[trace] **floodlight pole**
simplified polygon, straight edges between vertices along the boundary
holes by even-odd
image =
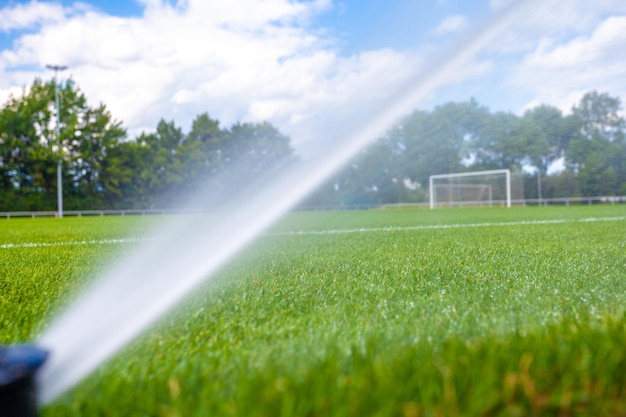
[[[46,65],[46,68],[54,71],[55,73],[54,79],[55,87],[56,122],[56,133],[58,149],[59,154],[57,168],[57,189],[58,211],[58,217],[63,218],[63,203],[62,180],[62,145],[60,137],[60,112],[57,77],[58,72],[67,69],[67,66],[55,65]]]

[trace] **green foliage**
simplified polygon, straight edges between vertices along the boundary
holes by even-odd
[[[506,168],[521,174],[526,167],[536,171],[532,176],[526,174],[525,198],[537,198],[537,172],[542,176],[542,198],[611,195],[623,195],[626,190],[626,155],[625,124],[619,113],[621,106],[619,99],[594,92],[586,94],[570,115],[565,116],[557,108],[541,105],[529,110],[521,117],[509,113],[497,112],[493,113],[473,100],[461,103],[449,103],[435,108],[432,112],[417,110],[407,116],[371,147],[360,153],[343,171],[332,178],[304,204],[340,207],[350,205],[411,202],[427,200],[428,177],[434,174]],[[558,160],[564,163],[566,170],[548,175],[548,168]]]
[[[54,210],[56,206],[56,166],[61,157],[65,205],[66,209],[94,209],[167,208],[179,201],[178,194],[194,194],[199,184],[208,184],[209,192],[217,202],[221,195],[228,195],[233,187],[270,176],[277,168],[296,159],[289,138],[269,123],[236,123],[227,129],[205,112],[194,118],[190,132],[186,133],[172,121],[160,120],[153,132],[128,140],[121,122],[114,120],[104,105],[89,107],[83,94],[71,80],[59,86],[61,103],[61,152],[55,132],[54,82],[35,81],[20,97],[11,97],[0,111],[0,211]],[[416,110],[392,127],[373,145],[359,153],[351,162],[304,202],[302,206],[371,206],[386,203],[421,202],[427,198],[428,177],[433,174],[507,168],[517,173],[534,169],[535,179],[527,178],[526,198],[537,198],[537,175],[541,175],[543,198],[578,196],[626,195],[626,123],[620,115],[621,101],[604,93],[588,92],[567,117],[554,107],[543,105],[530,109],[521,117],[511,113],[492,112],[472,99],[467,102],[442,104],[431,111]],[[566,170],[548,176],[549,167],[559,160]]]
[[[119,193],[120,171],[116,158],[108,158],[108,150],[114,148],[126,134],[120,122],[114,120],[104,105],[93,108],[88,106],[84,95],[71,80],[59,86],[60,118],[60,138],[56,137],[55,129],[56,123],[55,88],[54,80],[45,83],[37,79],[20,97],[11,97],[0,111],[0,172],[2,176],[0,210],[54,210],[56,206],[57,164],[61,158],[64,175],[63,184],[66,193],[65,200],[67,208],[101,208],[110,196]]]
[[[59,401],[41,410],[42,417],[77,415],[179,416],[230,415],[274,416],[309,415],[476,415],[622,415],[625,411],[623,397],[626,392],[626,338],[623,206],[607,206],[428,211],[400,210],[353,212],[291,213],[176,311]],[[2,247],[0,340],[8,344],[32,338],[58,308],[73,297],[89,276],[119,255],[115,247],[101,244],[81,245]],[[0,222],[0,243],[55,242],[121,237],[143,230],[153,217],[63,219],[8,220]],[[531,223],[543,220],[561,220],[557,223]],[[351,233],[322,233],[341,229]],[[612,220],[580,221],[591,218]]]
[[[572,170],[578,174],[581,193],[585,195],[617,195],[623,193],[626,182],[626,136],[625,132],[626,122],[619,114],[621,108],[621,104],[618,98],[613,98],[604,93],[591,92],[586,94],[579,105],[573,109],[573,115],[578,119],[580,127],[570,144],[566,152],[567,160]]]
[[[526,162],[538,169],[542,176],[546,176],[549,167],[553,163],[564,156],[564,151],[568,147],[570,140],[576,135],[577,125],[575,116],[563,116],[559,109],[550,106],[542,105],[527,111],[521,121],[523,131],[523,135],[526,141],[524,156]]]
[[[200,182],[211,181],[215,190],[223,190],[226,176],[236,171],[247,181],[291,159],[293,154],[289,138],[268,123],[237,123],[229,129],[223,129],[205,113],[195,118],[190,133],[186,134],[172,121],[160,120],[154,133],[143,133],[134,140],[122,141],[126,133],[120,122],[113,120],[103,103],[95,108],[88,105],[84,96],[71,80],[60,86],[60,147],[55,132],[56,121],[54,83],[37,80],[19,97],[11,97],[0,112],[0,211],[41,210],[54,210],[56,206],[57,174],[57,162],[62,159],[64,205],[66,209],[149,208],[166,208],[177,201],[171,193],[191,190]]]

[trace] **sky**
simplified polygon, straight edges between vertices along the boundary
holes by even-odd
[[[115,119],[122,121],[130,140],[143,132],[153,132],[159,120],[173,121],[187,133],[195,116],[206,113],[227,128],[234,123],[269,121],[291,137],[296,150],[305,148],[347,120],[358,121],[359,110],[382,99],[386,91],[392,90],[441,57],[459,50],[458,45],[475,33],[508,0],[83,0],[0,0],[0,104],[11,95],[18,95],[37,78],[49,79],[55,75],[45,65],[66,65],[68,69],[59,73],[59,82],[71,77],[93,106],[104,103]],[[491,44],[416,107],[427,110],[446,102],[474,99],[493,110],[520,113],[539,104],[553,105],[567,114],[587,91],[607,92],[626,103],[626,3],[622,0],[531,0]]]

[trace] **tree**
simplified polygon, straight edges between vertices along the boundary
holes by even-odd
[[[70,153],[69,168],[72,184],[71,190],[85,199],[72,207],[76,209],[89,207],[94,208],[102,207],[105,203],[113,203],[115,199],[121,195],[120,184],[129,181],[129,172],[122,169],[118,152],[119,140],[127,134],[120,122],[112,121],[110,114],[102,104],[95,108],[85,108],[83,113],[74,112],[67,119],[71,121],[71,126],[69,122],[63,134],[71,145],[68,149]]]
[[[120,195],[109,207],[120,209],[143,209],[155,207],[154,198],[155,193],[152,180],[151,169],[153,168],[154,152],[147,144],[139,139],[122,142],[114,151],[112,157],[116,158],[121,171],[125,173],[122,178],[127,179],[119,183]]]
[[[199,198],[194,204],[216,204],[233,193],[243,184],[247,185],[270,172],[279,164],[292,158],[293,154],[289,139],[269,123],[237,123],[229,130],[220,128],[219,121],[212,119],[204,112],[193,120],[191,131],[186,135],[174,122],[159,121],[155,133],[143,133],[134,141],[121,143],[119,155],[119,166],[134,173],[130,182],[123,185],[122,199],[128,207],[147,208],[166,208],[176,204],[184,198],[193,195]]]
[[[228,132],[221,129],[218,120],[211,119],[206,112],[197,116],[193,121],[191,130],[182,143],[180,150],[180,155],[184,165],[184,170],[183,175],[186,180],[194,182],[198,180],[218,173],[223,163],[224,150]]]
[[[461,103],[447,103],[437,107],[430,113],[423,111],[415,111],[401,122],[402,127],[400,133],[406,150],[405,155],[405,177],[424,186],[428,183],[428,177],[433,174],[456,172],[467,170],[466,161],[470,161],[476,158],[481,130],[489,114],[488,110],[478,104],[475,99]]]
[[[3,187],[5,192],[14,193],[20,191],[22,195],[27,196],[36,193],[52,193],[56,188],[56,170],[57,160],[59,156],[54,133],[54,84],[36,80],[29,89],[24,88],[22,97],[11,96],[5,106],[0,112],[0,143],[2,150]]]
[[[579,119],[581,123],[579,137],[589,140],[596,138],[600,138],[610,142],[624,142],[624,135],[625,121],[619,114],[621,107],[620,99],[616,97],[611,97],[606,93],[598,93],[594,91],[585,94],[581,100],[580,104],[572,109],[573,115]]]
[[[524,132],[523,125],[519,117],[511,113],[505,112],[496,112],[485,118],[485,122],[481,125],[475,139],[472,143],[472,162],[471,167],[475,170],[498,169],[509,169],[515,172],[520,172],[525,163],[526,155],[526,139]]]
[[[230,170],[234,167],[244,172],[251,178],[272,171],[276,166],[287,162],[293,158],[293,149],[290,144],[290,138],[282,133],[267,121],[260,123],[236,123],[230,128],[224,141],[223,158],[225,168]]]
[[[581,194],[589,196],[619,194],[625,192],[626,176],[626,141],[624,130],[626,123],[620,115],[621,105],[619,98],[614,98],[605,93],[600,94],[594,91],[586,94],[578,105],[572,109],[573,116],[577,119],[578,125],[577,133],[572,139],[565,153],[568,168],[577,174],[579,180]]]
[[[402,175],[400,167],[396,162],[398,156],[393,152],[394,144],[393,135],[388,135],[378,140],[357,155],[341,172],[333,181],[339,198],[335,202],[342,206],[349,206],[370,205],[382,203],[393,203],[398,202],[398,184]]]
[[[10,97],[0,113],[0,167],[2,174],[2,188],[6,195],[17,197],[4,202],[5,207],[14,209],[53,210],[55,206],[57,185],[56,168],[57,162],[61,158],[66,207],[73,208],[78,204],[100,205],[104,194],[117,192],[116,185],[119,181],[113,179],[116,170],[114,161],[106,162],[108,150],[117,146],[126,133],[120,122],[114,120],[103,104],[93,108],[88,105],[85,97],[73,81],[69,80],[59,87],[60,109],[60,138],[56,137],[55,130],[56,124],[55,81],[46,82],[36,79],[29,88],[24,88],[22,95]]]
[[[135,176],[133,188],[142,196],[141,200],[150,208],[156,208],[169,207],[173,201],[168,194],[180,189],[185,182],[183,161],[181,160],[180,149],[185,138],[181,128],[177,126],[174,121],[167,122],[163,118],[158,122],[155,133],[141,133],[136,140],[137,144],[125,146],[125,150],[130,153],[125,161],[126,166],[134,165]]]
[[[525,112],[521,122],[522,126],[525,145],[524,152],[527,164],[535,167],[545,177],[549,168],[553,163],[564,156],[564,152],[571,139],[576,133],[576,125],[572,120],[572,116],[564,117],[559,109],[551,106],[541,105]]]

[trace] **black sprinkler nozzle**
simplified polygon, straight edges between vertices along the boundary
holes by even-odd
[[[37,405],[36,388],[34,378],[35,373],[45,361],[48,356],[48,352],[32,345],[0,346],[0,417],[37,417]]]

